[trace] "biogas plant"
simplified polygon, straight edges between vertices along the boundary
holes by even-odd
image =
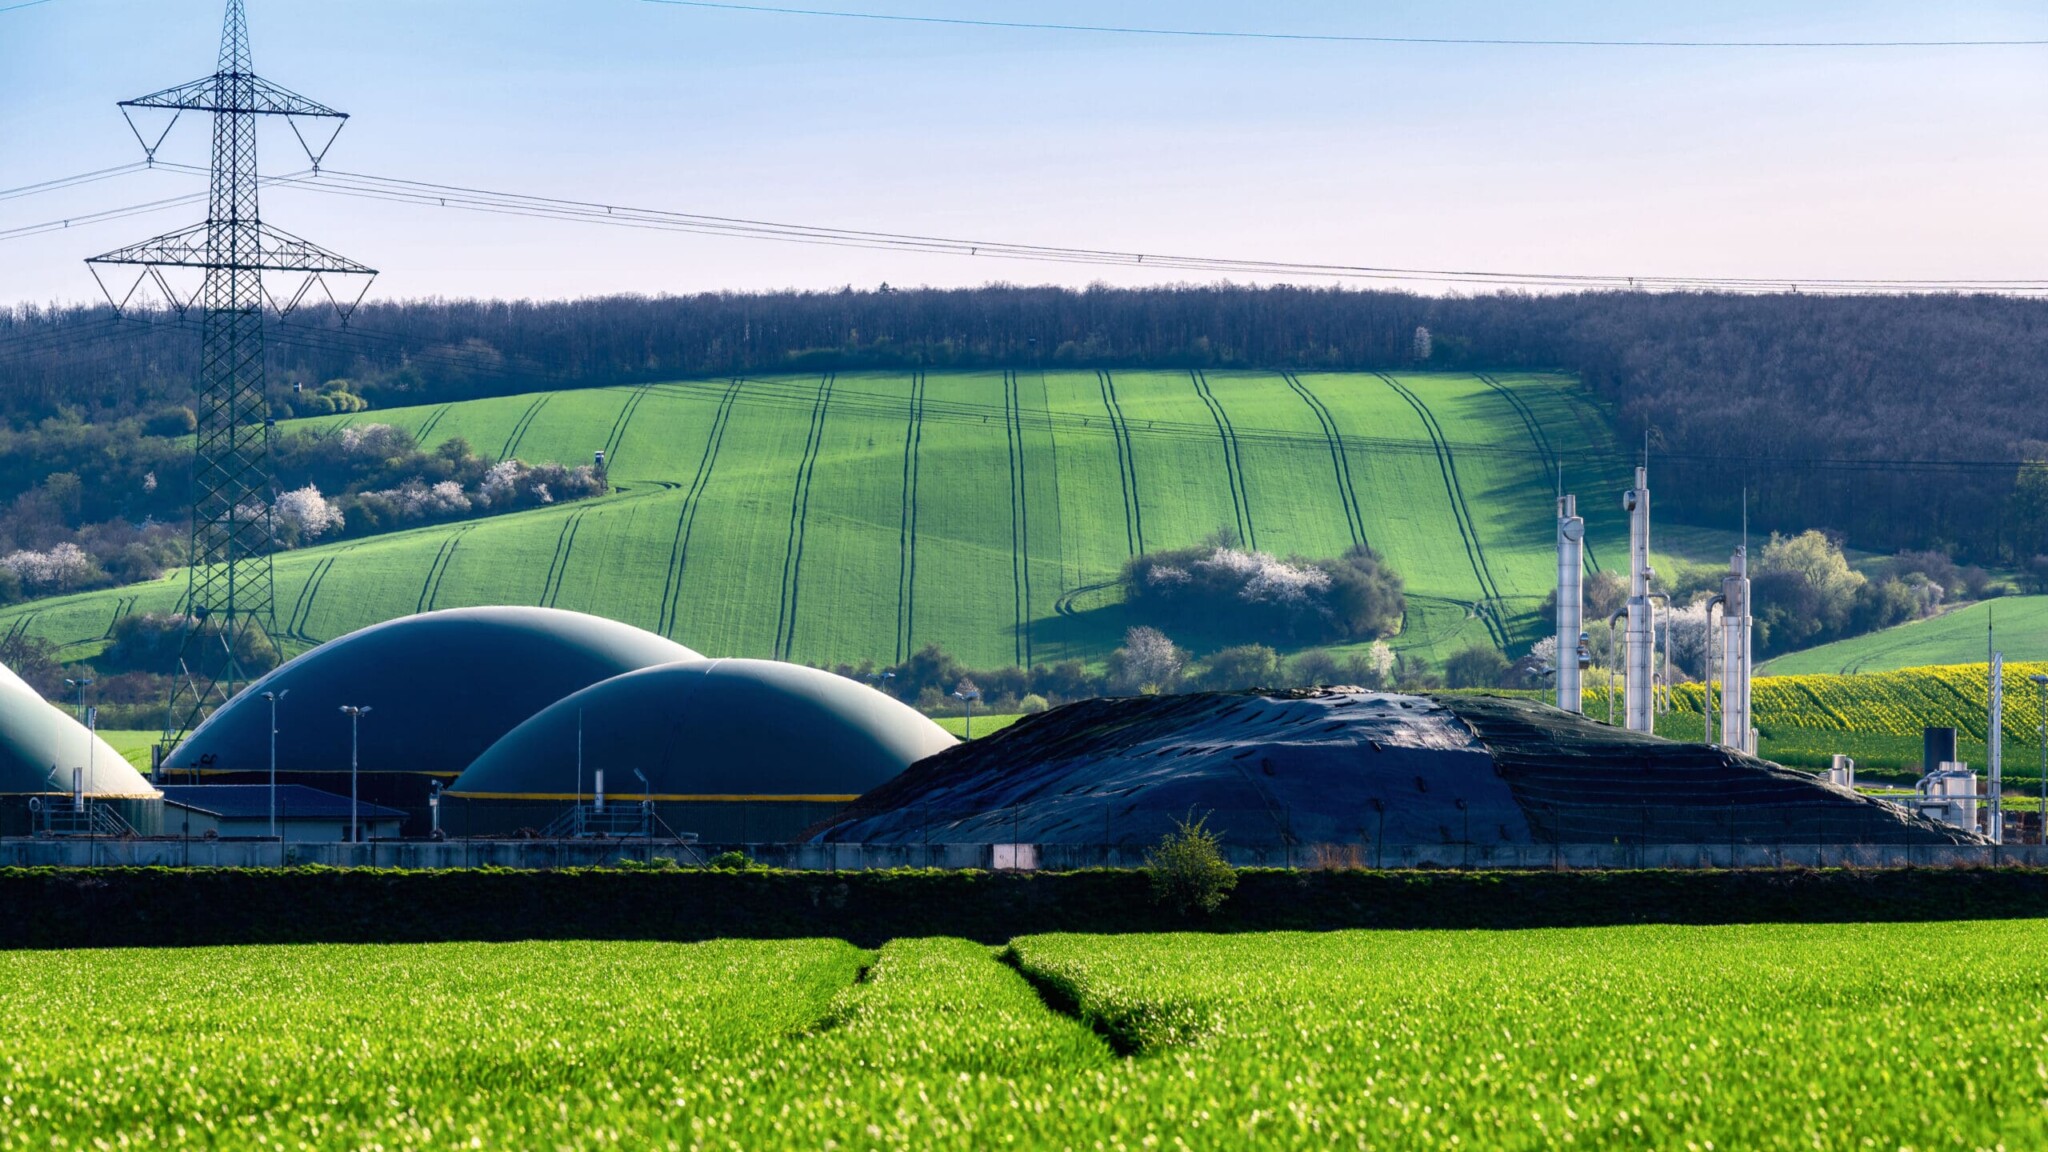
[[[200,723],[144,777],[88,729],[11,676],[0,682],[0,767],[9,860],[557,865],[638,856],[699,860],[726,850],[792,866],[840,868],[907,864],[1025,869],[1134,864],[1182,821],[1203,819],[1238,863],[1484,867],[1695,865],[1958,858],[2000,849],[1996,745],[1988,790],[1947,749],[1904,802],[1857,793],[1851,764],[1820,777],[1759,760],[1750,719],[1750,589],[1740,548],[1714,601],[1708,721],[1695,744],[1651,734],[1663,690],[1656,648],[1665,603],[1651,566],[1648,470],[1622,498],[1632,522],[1627,601],[1611,620],[1619,682],[1584,683],[1593,658],[1583,620],[1584,524],[1572,495],[1558,499],[1555,697],[1542,702],[1460,694],[1410,695],[1346,687],[1095,699],[1028,716],[996,734],[964,745],[925,716],[868,684],[815,668],[771,660],[714,658],[625,623],[545,607],[480,607],[427,612],[375,625],[318,646],[254,681]]]

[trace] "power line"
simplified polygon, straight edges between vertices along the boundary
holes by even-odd
[[[128,174],[149,168],[147,161],[136,161],[126,164],[55,179],[11,189],[0,190],[0,201],[9,200],[83,185]]]
[[[8,12],[32,7],[51,2],[53,0],[24,0],[21,2],[0,6],[0,13]]]
[[[328,194],[490,214],[811,245],[1049,263],[1167,269],[1171,271],[1497,287],[1581,290],[1861,293],[1943,292],[2023,294],[2048,292],[2048,279],[1953,278],[1945,279],[1886,278],[1654,276],[1351,265],[1097,249],[842,228],[720,216],[520,194],[326,169],[291,181],[294,188]]]
[[[1450,46],[1513,47],[1713,49],[1875,49],[2033,47],[2048,46],[2048,39],[1852,40],[1607,39],[1409,36],[1222,30],[1013,21],[804,8],[717,2],[713,0],[642,0],[672,6],[763,14],[992,29],[1226,40]]]
[[[12,240],[131,217],[204,202],[208,199],[208,193],[203,191],[117,208],[109,209],[7,229],[0,229],[0,241]],[[267,186],[295,181],[308,174],[309,170],[301,173],[264,177],[262,182]],[[154,168],[195,172],[205,171],[159,161]]]

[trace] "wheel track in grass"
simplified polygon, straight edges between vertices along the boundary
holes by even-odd
[[[311,596],[319,581],[334,561],[334,555],[329,555],[321,558],[310,571],[306,580],[301,584],[298,594],[288,615],[284,634],[290,638],[308,639],[303,632],[304,616]]]
[[[1561,461],[1543,428],[1541,421],[1523,398],[1513,390],[1488,373],[1474,373],[1475,377],[1509,403],[1516,412],[1551,476],[1553,490],[1562,493]],[[1587,539],[1582,542],[1585,568],[1590,572],[1598,570],[1598,563],[1591,540]]]
[[[452,402],[443,404],[433,410],[414,435],[415,445],[424,446],[426,442],[438,425],[453,407]]]
[[[1142,520],[1142,506],[1135,469],[1135,458],[1129,428],[1118,399],[1112,374],[1105,370],[1097,370],[1098,383],[1110,423],[1118,461],[1126,524],[1128,553],[1133,557],[1141,555],[1145,547]]]
[[[528,406],[515,423],[507,438],[499,456],[500,460],[512,459],[539,412],[552,400],[556,392],[543,393]]]
[[[777,658],[788,661],[793,647],[800,588],[799,583],[811,484],[820,450],[836,373],[826,373],[821,380],[812,412],[803,456],[800,461],[792,496],[789,537],[786,545],[775,647]]]
[[[1029,515],[1026,491],[1020,384],[1016,371],[1005,371],[1005,424],[1009,466],[1013,575],[1013,591],[1015,606],[1014,644],[1017,663],[1021,667],[1030,667],[1032,658],[1030,629]]]
[[[1386,373],[1374,372],[1377,376],[1409,404],[1423,424],[1433,446],[1443,481],[1471,568],[1481,591],[1482,614],[1489,634],[1501,649],[1506,650],[1513,641],[1507,629],[1504,604],[1485,558],[1474,521],[1464,495],[1448,440],[1431,410],[1415,393]]]
[[[605,443],[605,467],[608,475],[613,467],[624,435],[637,411],[651,390],[651,385],[637,388],[629,395],[613,425]]]
[[[697,512],[714,471],[731,412],[741,387],[741,378],[734,377],[720,396],[702,456],[679,511],[656,629],[658,634],[669,636],[675,626],[685,567]]]
[[[1369,545],[1342,435],[1331,412],[1292,372],[1282,371],[1280,375],[1316,416],[1330,449],[1337,484],[1354,545]]]
[[[449,539],[445,556],[441,560],[439,571],[432,577],[431,584],[426,595],[425,607],[427,611],[433,611],[446,574],[459,547],[468,533],[473,530],[474,524],[460,528],[454,532]]]
[[[908,658],[913,636],[916,548],[917,499],[925,396],[925,373],[919,369],[913,373],[905,440],[899,535],[899,589],[896,640],[896,661],[899,665]]]
[[[132,596],[117,598],[114,607],[112,615],[106,630],[101,638],[111,640],[121,620],[132,612],[139,598]]]
[[[1234,428],[1220,403],[1213,394],[1203,372],[1192,369],[1189,374],[1198,395],[1210,411],[1223,445],[1227,479],[1230,486],[1239,539],[1250,549],[1256,550],[1258,545],[1244,480],[1242,463]]]
[[[306,584],[302,586],[301,595],[295,605],[296,622],[288,628],[287,635],[314,644],[322,642],[305,631],[317,597],[324,585],[324,581],[338,559],[356,549],[359,545],[351,544],[342,547],[336,552],[326,557],[315,567]]]
[[[430,611],[448,562],[452,557],[462,535],[466,534],[467,528],[458,528],[442,538],[424,579],[421,591],[416,602],[415,614]]]
[[[576,511],[567,518],[558,537],[556,548],[539,602],[542,607],[554,607],[558,599],[581,522],[589,510],[585,508]]]

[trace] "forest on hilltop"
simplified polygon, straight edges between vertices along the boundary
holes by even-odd
[[[602,298],[560,302],[430,300],[367,305],[346,330],[330,319],[294,318],[272,326],[272,379],[365,398],[378,407],[681,377],[857,368],[1081,368],[1558,369],[1577,374],[1605,403],[1626,443],[1646,434],[1661,514],[1689,522],[1734,527],[1747,489],[1749,525],[1762,531],[1827,528],[1866,550],[1937,549],[1974,563],[2026,563],[2048,550],[2048,482],[2023,483],[2022,461],[2048,459],[2048,409],[2034,398],[2048,371],[2048,302],[2006,297],[1599,293],[1430,297],[1400,292],[1230,285],[1088,290],[997,285],[965,290],[896,289]],[[150,416],[189,403],[200,352],[196,322],[158,313],[115,318],[107,309],[22,307],[0,313],[0,421],[27,433],[42,424]]]

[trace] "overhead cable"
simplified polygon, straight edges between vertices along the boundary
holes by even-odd
[[[0,201],[8,200],[75,187],[116,177],[147,169],[150,165],[145,161],[136,161],[127,164],[55,179],[11,189],[0,190]]]
[[[1894,49],[2025,47],[2048,46],[2048,38],[1771,40],[1705,39],[1628,39],[1410,36],[1176,28],[999,20],[730,3],[713,0],[642,0],[670,6],[764,14],[1007,30],[1225,40],[1450,46],[1566,48],[1759,49]]]
[[[1236,275],[1569,290],[1711,291],[1745,293],[1810,292],[1823,294],[1931,292],[2024,294],[2048,292],[2048,279],[1639,276],[1558,272],[1418,268],[1236,258],[1045,245],[844,228],[711,215],[521,194],[326,169],[293,181],[294,188],[328,194],[493,214],[802,244],[1075,265],[1121,266]]]

